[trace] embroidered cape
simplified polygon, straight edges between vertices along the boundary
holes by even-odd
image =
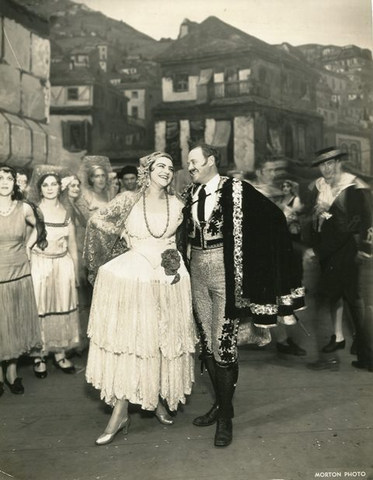
[[[281,210],[249,184],[238,180],[222,177],[220,199],[223,215],[224,258],[226,289],[225,317],[232,319],[253,316],[254,324],[264,327],[275,325],[277,321],[277,315],[290,319],[293,315],[293,311],[304,306],[304,289],[296,279],[292,245],[285,218]],[[189,185],[183,193],[186,203],[184,214],[185,232],[189,231],[188,224],[192,221],[192,197],[198,185]],[[183,252],[186,257],[188,239],[185,234]]]

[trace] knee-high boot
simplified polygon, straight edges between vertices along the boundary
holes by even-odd
[[[233,434],[232,419],[234,417],[233,398],[234,393],[238,377],[238,361],[233,364],[226,367],[216,364],[216,374],[219,408],[217,425],[214,444],[217,446],[228,446],[232,441]]]
[[[203,364],[205,365],[211,381],[215,396],[214,404],[210,410],[205,414],[198,417],[194,419],[193,424],[197,426],[209,426],[214,424],[217,420],[219,408],[218,395],[217,383],[216,376],[216,361],[212,355],[204,355],[201,359]]]

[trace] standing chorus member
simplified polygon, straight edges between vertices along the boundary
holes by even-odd
[[[54,353],[55,363],[64,373],[75,373],[75,368],[71,361],[66,358],[66,352],[80,346],[80,336],[79,317],[77,309],[77,291],[78,265],[77,250],[74,225],[59,199],[61,186],[61,180],[58,174],[51,171],[38,176],[38,172],[34,172],[32,180],[36,181],[37,188],[41,199],[39,206],[43,214],[48,237],[48,246],[43,252],[39,247],[34,247],[31,254],[31,268],[42,335],[42,348],[34,352],[34,373],[37,378],[43,378],[47,377],[46,356],[50,353]]]
[[[87,279],[87,270],[84,265],[83,258],[83,251],[86,227],[90,213],[87,205],[81,194],[81,182],[77,175],[71,175],[71,173],[62,177],[61,184],[61,192],[60,200],[67,212],[75,228],[75,232],[78,257],[78,293],[79,315],[81,327],[82,339],[82,344],[81,346],[84,350],[88,345],[88,339],[86,335],[88,320],[88,313],[91,301],[92,289]]]
[[[303,276],[303,257],[304,247],[301,240],[301,225],[299,215],[303,209],[303,205],[298,195],[299,185],[297,182],[288,179],[283,181],[281,188],[283,195],[278,205],[284,213],[293,244],[294,253],[296,261],[297,274],[301,283]]]
[[[371,258],[372,238],[372,221],[371,194],[367,185],[354,175],[343,171],[341,161],[346,154],[335,147],[329,147],[317,152],[312,166],[318,166],[322,176],[310,185],[313,206],[313,248],[321,266],[321,276],[318,298],[321,305],[328,305],[334,323],[335,333],[328,344],[321,350],[325,354],[329,354],[345,346],[342,325],[343,305],[347,306],[355,329],[357,361],[352,362],[353,367],[373,371],[373,326],[365,314],[365,308],[360,281],[360,266],[365,259]],[[338,369],[339,361],[336,355],[323,355],[316,363],[308,365],[313,369]]]
[[[75,233],[78,255],[78,270],[79,274],[78,278],[80,287],[86,282],[86,276],[82,258],[87,221],[89,217],[89,210],[85,202],[81,197],[81,182],[77,175],[68,175],[61,178],[61,193],[60,200],[68,214],[75,228]]]
[[[176,410],[179,402],[185,403],[185,395],[190,394],[194,377],[194,355],[196,339],[192,313],[190,279],[176,246],[176,232],[182,221],[183,202],[170,192],[170,185],[174,175],[173,159],[166,153],[156,152],[141,159],[139,190],[122,192],[106,207],[93,216],[88,223],[84,255],[92,282],[96,275],[88,332],[90,344],[86,375],[87,381],[101,391],[101,397],[108,404],[114,407],[110,420],[104,432],[96,441],[97,446],[109,443],[120,430],[128,431],[130,420],[128,413],[128,403],[140,404],[143,410],[155,411],[156,418],[163,424],[168,425],[174,423],[162,402],[166,402],[171,411]]]
[[[21,170],[17,170],[16,177],[16,182],[23,196],[23,198],[27,198],[28,194],[29,184],[29,178],[25,170],[19,169]]]
[[[121,181],[121,185],[122,191],[136,191],[138,187],[137,184],[138,175],[138,171],[137,167],[133,166],[127,166],[123,167],[119,175],[118,175]]]
[[[82,199],[88,207],[90,216],[98,209],[105,206],[111,199],[111,195],[109,177],[109,172],[111,172],[111,168],[109,158],[102,156],[85,156],[83,160],[82,165],[78,173],[78,176],[82,182]]]
[[[31,349],[41,344],[41,336],[36,303],[30,268],[30,250],[37,241],[41,251],[47,245],[44,227],[43,223],[34,206],[21,200],[23,197],[16,182],[16,171],[9,167],[4,166],[0,168],[0,303],[1,307],[0,328],[0,397],[4,392],[4,380],[13,394],[22,394],[24,390],[22,379],[17,376],[17,360],[22,354],[29,353]],[[4,379],[3,364],[6,368],[6,374]],[[28,235],[28,227],[31,227],[31,235]]]
[[[276,326],[278,314],[287,322],[294,323],[293,309],[303,305],[304,289],[295,283],[290,274],[293,267],[292,248],[284,216],[281,210],[249,184],[236,179],[220,176],[218,170],[221,154],[211,146],[202,144],[189,151],[188,166],[193,182],[184,192],[186,204],[184,211],[186,238],[184,244],[191,248],[190,264],[193,305],[202,346],[202,355],[215,392],[215,402],[210,411],[194,420],[195,426],[207,426],[217,423],[214,445],[227,447],[232,441],[233,396],[238,375],[237,334],[239,318],[252,316],[255,325],[266,328]],[[188,249],[184,247],[184,255],[188,258]]]
[[[261,193],[267,198],[277,205],[281,201],[282,193],[275,184],[276,176],[277,161],[269,157],[264,157],[260,162],[256,170],[256,179],[249,182]],[[276,339],[276,349],[281,354],[300,356],[305,356],[308,352],[295,343],[290,333],[290,325],[287,325],[280,323],[276,329],[275,335]],[[295,280],[301,285],[302,279],[302,269],[300,266],[299,256],[296,251],[295,256],[295,269],[294,273],[296,276]]]

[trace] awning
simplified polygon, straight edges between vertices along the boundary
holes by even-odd
[[[0,112],[0,164],[6,164],[16,168],[20,167],[33,166],[37,164],[54,163],[61,157],[61,150],[60,141],[49,131],[49,125],[29,119],[24,118],[20,115],[12,114],[4,112]]]
[[[197,85],[207,85],[210,81],[212,77],[213,71],[213,69],[202,69],[200,72],[200,74]]]

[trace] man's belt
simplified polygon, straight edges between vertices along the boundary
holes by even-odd
[[[201,238],[198,234],[195,238],[190,238],[191,245],[193,249],[210,249],[219,248],[223,247],[223,239],[221,238],[213,239],[209,240],[205,240],[202,246],[201,242]]]

